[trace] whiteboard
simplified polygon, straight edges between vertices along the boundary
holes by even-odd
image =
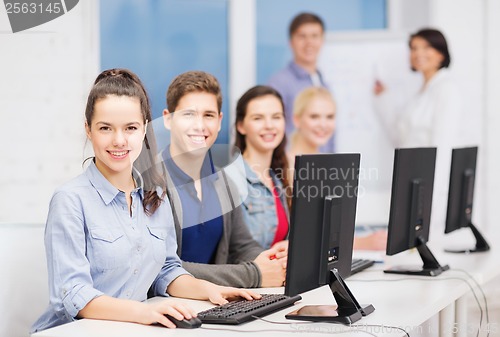
[[[345,33],[327,33],[319,62],[319,68],[330,87],[337,104],[335,142],[336,152],[356,152],[361,154],[360,187],[358,197],[357,223],[370,224],[387,223],[389,210],[394,150],[377,117],[373,102],[374,98],[373,90],[375,79],[381,80],[390,92],[397,92],[398,97],[391,97],[395,107],[404,105],[420,86],[420,77],[410,70],[409,60],[408,35],[377,31],[375,32]]]

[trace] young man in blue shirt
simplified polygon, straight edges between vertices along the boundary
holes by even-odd
[[[260,287],[281,286],[285,280],[287,249],[285,244],[265,251],[252,237],[244,221],[238,193],[234,185],[223,170],[215,170],[210,149],[214,143],[220,130],[223,116],[221,111],[222,99],[219,83],[215,77],[202,71],[189,71],[178,76],[172,81],[167,92],[167,107],[163,113],[165,126],[171,133],[171,144],[160,154],[167,170],[168,191],[173,210],[178,244],[178,252],[184,268],[195,276],[222,285],[229,285],[237,287]]]
[[[328,87],[317,67],[318,57],[324,42],[324,31],[325,29],[323,21],[320,17],[312,13],[299,13],[291,22],[289,28],[289,41],[291,50],[293,54],[293,59],[287,66],[276,73],[270,78],[267,84],[277,90],[282,96],[285,108],[286,128],[287,137],[290,137],[294,129],[293,118],[293,106],[295,98],[302,90],[312,86]],[[333,138],[321,148],[322,152],[334,152]]]

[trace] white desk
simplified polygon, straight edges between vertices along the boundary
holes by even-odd
[[[468,323],[456,321],[463,318],[464,296],[471,290],[461,279],[468,278],[465,274],[452,268],[465,269],[474,276],[480,284],[484,284],[500,274],[498,263],[500,256],[500,247],[493,246],[491,252],[468,255],[460,255],[444,253],[439,244],[429,246],[441,264],[449,264],[452,269],[436,277],[412,277],[388,274],[381,272],[386,266],[379,264],[372,268],[347,279],[346,283],[361,304],[368,303],[375,305],[375,312],[355,324],[377,336],[402,336],[402,332],[388,327],[393,326],[402,327],[410,333],[418,331],[422,323],[439,313],[441,318],[439,331],[429,331],[428,336],[451,336],[458,326],[457,336],[464,335]],[[74,337],[103,336],[112,337],[143,336],[147,337],[166,336],[233,336],[239,331],[254,331],[258,336],[269,337],[277,337],[277,331],[282,331],[279,336],[293,335],[298,332],[314,332],[329,333],[338,332],[350,328],[339,325],[326,323],[305,323],[284,319],[285,314],[306,304],[333,304],[334,300],[329,288],[325,286],[303,294],[303,299],[295,305],[265,317],[268,320],[289,323],[285,325],[273,324],[261,321],[254,321],[238,326],[204,325],[199,329],[190,330],[180,329],[172,330],[157,326],[144,326],[138,324],[84,319],[37,333],[32,337]],[[422,264],[417,252],[408,252],[385,258],[387,264]],[[197,310],[201,311],[211,306],[209,302],[184,300]],[[283,288],[259,289],[263,293],[282,293]],[[352,330],[348,335],[367,336],[365,332],[356,332]],[[452,242],[452,236],[439,241]],[[489,237],[491,243],[500,242]],[[384,327],[372,327],[368,325],[383,325]],[[473,324],[480,319],[473,317]]]
[[[479,317],[472,317],[468,321],[466,311],[467,306],[466,295],[470,292],[470,288],[463,280],[467,280],[475,289],[484,310],[482,296],[472,280],[459,268],[467,271],[479,284],[484,285],[500,275],[499,263],[500,257],[500,247],[494,243],[500,242],[500,236],[498,231],[485,236],[492,246],[490,252],[469,254],[456,254],[443,252],[445,248],[471,247],[475,242],[469,230],[463,230],[446,235],[437,235],[436,239],[428,245],[441,265],[448,264],[451,269],[436,277],[415,277],[400,275],[377,273],[374,269],[382,270],[391,265],[421,265],[421,260],[416,250],[402,253],[391,257],[385,256],[385,265],[379,265],[364,272],[355,275],[348,279],[349,286],[356,294],[361,293],[360,284],[369,285],[371,303],[378,309],[378,313],[384,312],[384,316],[379,319],[375,313],[361,320],[362,324],[377,324],[396,325],[404,328],[411,333],[411,329],[420,329],[420,324],[439,313],[439,326],[436,331],[427,332],[427,336],[454,336],[458,337],[476,334],[476,326],[479,322]],[[490,317],[490,322],[500,329],[500,319]],[[392,310],[388,307],[391,303],[395,306]],[[483,324],[487,324],[483,316]],[[399,311],[403,315],[396,315]]]

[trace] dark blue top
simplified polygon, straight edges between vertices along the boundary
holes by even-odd
[[[182,243],[181,258],[183,261],[208,264],[213,262],[216,249],[222,236],[223,226],[223,221],[220,203],[213,183],[219,178],[215,172],[211,158],[210,152],[208,152],[201,169],[200,175],[201,179],[202,195],[201,200],[198,198],[193,179],[189,176],[180,168],[176,164],[172,159],[169,148],[163,150],[162,157],[174,183],[182,204]]]

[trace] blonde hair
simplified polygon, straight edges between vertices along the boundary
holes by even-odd
[[[300,92],[296,97],[294,101],[293,110],[293,115],[299,117],[303,114],[307,107],[312,101],[318,97],[322,97],[330,100],[335,105],[336,105],[335,101],[329,90],[323,87],[308,87]]]
[[[310,103],[315,99],[319,97],[327,99],[331,101],[336,108],[336,103],[334,99],[329,90],[323,87],[308,87],[300,92],[296,97],[294,101],[293,108],[293,117],[301,117],[307,108]],[[294,130],[290,136],[290,140],[291,144],[295,143],[297,136],[297,130]]]

